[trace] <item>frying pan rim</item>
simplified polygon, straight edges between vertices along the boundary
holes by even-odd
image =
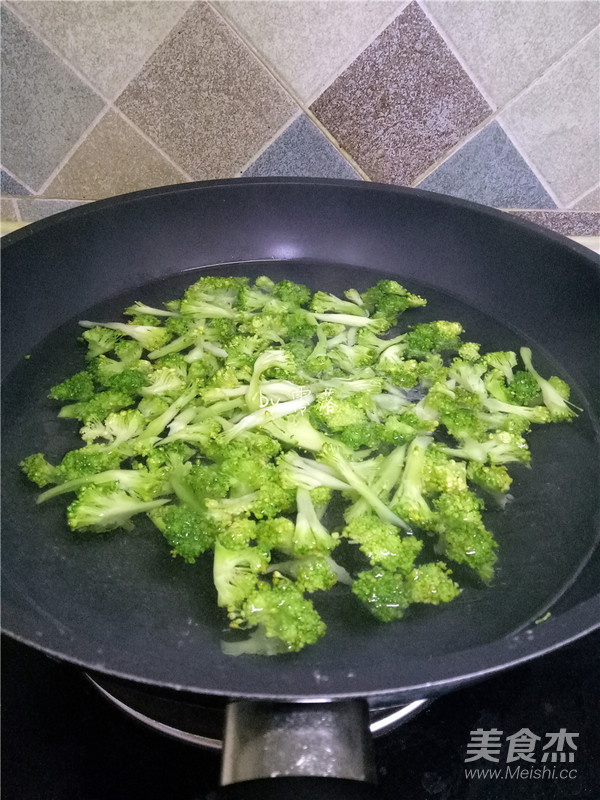
[[[422,190],[385,184],[355,180],[300,178],[234,178],[172,185],[125,194],[81,205],[33,223],[10,234],[1,240],[2,251],[52,226],[73,221],[101,210],[171,194],[195,193],[216,187],[236,189],[242,185],[298,185],[346,188],[362,192],[382,192],[423,198],[446,207],[456,207],[501,220],[553,241],[570,250],[600,272],[600,261],[590,250],[560,234],[512,214],[465,200]],[[513,657],[506,659],[487,659],[488,666],[482,670],[472,669],[468,672],[458,669],[449,677],[419,685],[394,689],[326,693],[333,697],[366,696],[377,698],[438,693],[459,684],[469,682],[541,656],[590,633],[600,627],[600,595],[596,595],[553,620],[552,624],[535,626],[512,637],[501,637],[488,644],[453,653],[453,657],[473,662],[473,655],[493,648],[506,652],[506,642],[512,638]],[[147,680],[66,656],[5,628],[2,618],[2,630],[13,638],[50,655],[83,667],[137,682],[207,694],[224,695],[222,690],[168,685],[161,681]],[[303,692],[299,695],[231,692],[231,696],[251,696],[260,699],[291,699],[323,694],[316,685],[314,693]],[[574,631],[569,623],[570,634],[562,624],[568,616],[569,622],[577,616],[579,624]]]

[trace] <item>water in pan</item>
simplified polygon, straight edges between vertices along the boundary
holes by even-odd
[[[153,305],[179,296],[200,274],[190,271],[152,283],[77,313],[74,319],[48,336],[10,376],[4,388],[3,555],[5,628],[38,645],[90,666],[147,680],[157,680],[179,686],[203,687],[202,673],[233,669],[218,645],[227,623],[222,612],[216,607],[209,556],[191,566],[169,556],[169,548],[150,523],[141,518],[133,531],[90,535],[70,533],[65,521],[65,497],[35,508],[35,492],[15,467],[24,456],[41,449],[53,462],[79,443],[76,422],[56,419],[56,405],[46,398],[49,387],[83,367],[83,349],[77,345],[78,319],[115,320],[134,299]],[[315,601],[329,627],[325,640],[288,659],[281,692],[293,692],[293,669],[318,664],[317,674],[327,675],[342,665],[349,675],[364,666],[366,652],[372,664],[396,664],[400,675],[402,663],[441,656],[493,641],[520,628],[545,611],[575,577],[594,544],[595,458],[594,430],[586,412],[571,424],[543,426],[529,434],[533,469],[512,465],[514,501],[503,511],[490,511],[485,519],[500,545],[496,580],[488,589],[467,576],[462,596],[446,607],[413,607],[402,621],[392,625],[378,624],[342,586]],[[405,324],[443,318],[461,321],[466,330],[464,339],[482,342],[482,350],[515,349],[526,343],[518,333],[452,296],[409,281],[406,287],[427,297],[427,308],[405,313]],[[227,265],[210,271],[221,274],[290,278],[318,289],[340,293],[351,286],[363,290],[383,276],[370,270],[298,261]],[[569,375],[562,366],[550,363],[532,344],[535,365],[544,374]],[[585,407],[575,388],[573,401]]]

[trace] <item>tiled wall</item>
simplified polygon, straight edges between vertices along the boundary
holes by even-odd
[[[225,0],[219,2],[25,0],[2,3],[2,218],[31,221],[74,204],[162,184],[247,175],[295,175],[364,179],[420,187],[511,210],[568,234],[600,234],[600,3],[596,0],[378,0],[367,1]]]

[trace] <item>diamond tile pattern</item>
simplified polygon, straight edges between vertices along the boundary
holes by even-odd
[[[589,87],[600,87],[600,33],[597,28],[590,36],[576,47],[568,56],[547,72],[500,115],[500,120],[512,139],[537,169],[560,202],[565,204],[572,203],[598,183],[600,164],[600,91],[590,96]]]
[[[93,92],[10,12],[1,8],[2,32],[2,165],[32,188],[38,190],[104,107],[104,102]]]
[[[407,2],[367,1],[312,0],[296,2],[265,2],[232,0],[216,3],[216,7],[234,24],[237,29],[270,64],[302,102],[309,102],[321,93],[350,62],[356,57]]]
[[[493,122],[419,184],[419,188],[434,191],[493,206],[507,208],[553,208],[555,204],[498,123]]]
[[[153,50],[159,44],[188,7],[189,2],[158,2],[151,0],[132,2],[125,0],[90,2],[65,2],[61,0],[27,0],[12,4],[31,24],[53,46],[97,88],[107,99],[113,99],[140,68]]]
[[[507,209],[562,232],[595,233],[600,209],[600,2],[594,0],[231,0],[2,0],[2,143],[0,165],[3,230],[14,223],[6,215],[35,219],[78,203],[163,184],[246,175],[337,177],[407,184]]]
[[[499,108],[513,98],[554,63],[600,22],[600,5],[594,0],[583,2],[579,0],[511,0],[471,0],[464,2],[453,0],[424,0],[424,5],[463,58],[478,85]]]
[[[205,4],[196,4],[188,12],[117,101],[118,106],[195,179],[225,177],[242,168],[251,158],[294,114],[296,106],[271,76],[221,19]]]
[[[474,127],[489,115],[491,110],[435,29],[416,3],[412,3],[351,65],[318,99],[311,108],[317,117],[373,180],[408,185]]]
[[[307,117],[303,116],[296,121],[244,172],[244,176],[288,176],[325,177],[347,179],[359,179],[359,175],[350,164]]]
[[[48,195],[55,198],[68,198],[74,196],[84,200],[91,200],[157,186],[182,182],[182,173],[161,155],[155,147],[134,130],[131,125],[114,111],[109,111],[101,120],[48,187]]]

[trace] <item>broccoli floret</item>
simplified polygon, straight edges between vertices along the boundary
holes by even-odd
[[[303,488],[298,488],[296,495],[297,512],[293,545],[294,552],[303,555],[311,553],[328,554],[336,547],[339,541],[338,534],[331,534],[320,521],[316,513],[309,491]]]
[[[512,480],[505,465],[501,464],[486,465],[480,462],[470,461],[467,465],[467,479],[493,494],[498,500],[509,492]]]
[[[136,301],[130,306],[125,309],[123,313],[129,316],[152,315],[156,317],[177,317],[177,312],[173,310],[155,308],[147,305],[140,301]]]
[[[217,537],[214,547],[213,579],[218,595],[218,606],[226,607],[231,611],[241,609],[246,599],[253,593],[256,588],[260,575],[265,574],[270,560],[269,551],[259,546],[248,546],[236,549],[226,548]]]
[[[365,292],[361,294],[361,299],[368,310],[376,316],[382,317],[389,321],[390,325],[396,325],[397,317],[409,308],[426,306],[427,300],[409,292],[395,280],[379,280],[375,286],[371,287]]]
[[[423,468],[423,490],[425,494],[458,491],[463,491],[467,489],[467,466],[465,462],[452,459],[445,453],[440,450],[435,446],[431,446],[426,450]]]
[[[20,468],[29,480],[33,482],[40,488],[52,483],[59,483],[62,479],[62,474],[59,468],[50,464],[42,453],[36,453],[26,457],[20,463]]]
[[[295,529],[295,523],[287,517],[279,516],[271,518],[265,518],[258,521],[255,528],[255,535],[257,543],[261,546],[269,550],[276,549],[289,554],[293,553],[293,544]]]
[[[64,418],[74,418],[86,423],[105,419],[111,412],[118,411],[134,404],[135,400],[130,394],[124,392],[112,390],[97,393],[88,401],[75,403],[62,407],[58,416]]]
[[[534,377],[528,371],[517,370],[507,390],[506,401],[523,406],[536,406],[543,402],[540,388]]]
[[[352,591],[368,608],[375,617],[381,621],[388,622],[400,619],[410,604],[411,600],[405,577],[402,573],[395,573],[380,566],[376,566],[369,570],[361,572],[352,586]]]
[[[126,491],[115,487],[113,483],[104,485],[86,485],[78,494],[76,500],[71,503],[67,510],[67,516],[69,527],[73,530],[100,532],[121,528],[128,530],[134,528],[130,518],[138,514],[151,511],[167,503],[167,499],[159,499],[151,501],[142,501],[129,495]]]
[[[392,499],[391,505],[393,510],[402,520],[422,526],[428,522],[431,516],[431,510],[424,496],[426,453],[431,440],[425,436],[417,436],[408,447],[404,469],[397,489]]]
[[[90,400],[94,393],[94,384],[91,375],[86,371],[81,371],[64,381],[52,387],[49,393],[49,398],[63,401],[68,400],[84,402]]]
[[[424,323],[412,326],[405,336],[406,350],[409,357],[425,356],[431,353],[440,353],[447,350],[457,350],[461,343],[460,336],[464,330],[460,323],[440,320],[428,323]]]
[[[369,512],[353,520],[342,530],[342,536],[358,544],[361,550],[367,557],[372,565],[379,565],[393,571],[409,572],[422,547],[422,542],[413,536],[400,537],[398,528],[383,522],[373,512]]]
[[[483,501],[470,491],[444,493],[434,500],[435,515],[431,523],[431,529],[440,534],[439,549],[450,559],[458,563],[465,563],[476,571],[484,582],[489,583],[493,578],[497,544],[489,531],[484,527],[481,516]]]
[[[319,313],[324,313],[329,312],[347,314],[355,314],[361,316],[367,316],[367,309],[348,300],[344,300],[330,293],[326,293],[318,290],[313,296],[310,306],[311,311]]]
[[[96,327],[90,330],[86,330],[80,338],[88,344],[87,359],[91,360],[102,354],[109,352],[114,349],[121,338],[121,334],[117,331],[108,329],[104,327]]]
[[[407,580],[411,602],[425,603],[436,605],[445,602],[449,602],[460,594],[460,587],[449,577],[452,573],[443,562],[425,564],[412,570]]]
[[[84,320],[78,322],[82,327],[89,328],[99,327],[117,331],[136,340],[146,349],[151,351],[163,346],[171,339],[172,335],[166,328],[152,325],[137,325],[130,323],[100,323]]]
[[[291,310],[297,308],[306,306],[310,303],[311,297],[311,292],[307,286],[287,280],[283,280],[273,286],[272,290],[272,294],[279,299]]]
[[[517,358],[515,353],[511,351],[498,351],[484,354],[481,359],[482,363],[487,367],[501,372],[507,384],[511,384],[514,376],[514,368],[517,363]]]
[[[327,591],[340,580],[351,585],[352,580],[344,568],[336,564],[331,557],[314,555],[309,555],[271,565],[270,570],[282,573],[287,577],[293,578],[297,587],[301,592]]]
[[[310,600],[306,599],[293,582],[275,573],[272,586],[262,581],[243,604],[235,626],[262,626],[267,638],[273,637],[282,640],[289,650],[295,652],[301,650],[306,644],[313,644],[325,634],[326,627]]]
[[[124,443],[140,435],[148,422],[138,409],[129,409],[109,414],[103,422],[94,421],[85,426],[80,430],[80,434],[85,441],[90,443],[103,438],[113,450]]]
[[[531,349],[523,347],[520,351],[521,358],[527,370],[535,380],[541,392],[543,401],[550,412],[552,419],[556,421],[569,421],[576,415],[571,404],[568,403],[569,391],[568,385],[560,379],[554,376],[547,380],[542,377],[533,367]]]
[[[458,448],[442,447],[443,451],[449,455],[470,460],[500,464],[515,462],[530,464],[531,456],[526,440],[518,434],[507,431],[498,431],[488,434],[484,441],[476,441],[472,439],[462,439]]]
[[[385,429],[382,424],[366,420],[365,422],[357,424],[351,424],[344,427],[340,433],[340,440],[346,445],[353,450],[358,450],[362,448],[376,448],[383,441],[388,441],[385,437]]]
[[[118,469],[123,458],[120,453],[93,445],[84,447],[67,452],[60,463],[60,473],[63,481],[70,481],[85,476],[89,476],[110,470]]]
[[[365,482],[337,446],[328,444],[321,450],[320,457],[324,463],[334,469],[337,477],[347,483],[357,494],[361,496],[382,520],[398,527],[407,528],[407,524],[383,502],[373,489]]]

